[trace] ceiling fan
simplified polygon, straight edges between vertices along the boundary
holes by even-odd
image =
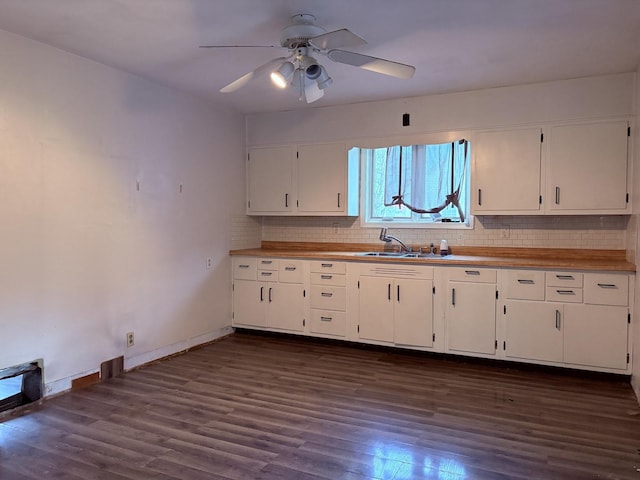
[[[291,24],[282,30],[279,47],[288,49],[288,55],[276,58],[267,62],[223,87],[219,92],[226,93],[233,92],[244,86],[253,78],[269,72],[272,81],[278,88],[285,88],[290,85],[298,93],[299,99],[311,103],[321,98],[324,94],[325,89],[331,85],[333,81],[324,67],[314,57],[319,54],[323,55],[336,62],[354,66],[375,72],[403,79],[410,79],[416,70],[413,66],[349,51],[340,49],[337,47],[353,47],[366,44],[365,40],[347,29],[341,29],[329,32],[315,24],[316,17],[307,13],[302,13],[291,16]],[[275,47],[272,45],[237,45],[233,46],[213,45],[202,45],[201,48],[248,47]]]

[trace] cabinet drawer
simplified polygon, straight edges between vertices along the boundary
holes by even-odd
[[[339,336],[345,337],[346,333],[346,314],[342,312],[331,311],[312,309],[311,312],[310,333]]]
[[[590,304],[613,305],[624,306],[628,305],[628,276],[624,275],[606,274],[585,274],[584,279],[584,302]]]
[[[315,286],[311,286],[311,299],[310,303],[312,308],[344,311],[346,307],[346,289],[343,287]]]
[[[346,274],[346,264],[342,262],[328,261],[311,261],[310,264],[310,268],[312,273],[329,273]]]
[[[278,282],[279,273],[278,271],[258,270],[258,274],[257,276],[259,281],[274,282]]]
[[[311,285],[322,285],[345,286],[346,284],[346,276],[341,274],[321,273],[311,273]]]
[[[556,287],[576,287],[581,288],[583,283],[583,273],[563,272],[546,272],[546,285],[549,287],[553,286]]]
[[[453,281],[464,281],[482,283],[496,283],[497,275],[497,271],[495,270],[469,267],[471,268],[451,268],[449,275],[449,279]]]
[[[582,288],[551,287],[548,286],[546,289],[546,300],[553,302],[576,303],[582,303],[583,299],[583,292]]]
[[[516,271],[507,271],[505,284],[506,292],[506,298],[510,299],[529,300],[537,300],[542,301],[545,297],[545,272],[539,271],[518,270]]]
[[[267,259],[262,258],[258,259],[258,269],[265,270],[272,270],[277,271],[278,269],[279,261],[274,259]]]
[[[304,265],[303,261],[297,260],[279,260],[279,282],[288,283],[304,283]]]
[[[243,280],[256,280],[257,266],[257,258],[239,258],[235,257],[233,263],[233,278]]]

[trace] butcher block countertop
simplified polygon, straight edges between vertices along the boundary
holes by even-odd
[[[560,249],[550,248],[488,247],[450,246],[451,255],[443,257],[438,255],[418,258],[362,256],[363,252],[383,252],[383,244],[376,244],[293,242],[283,242],[263,241],[260,248],[231,250],[229,255],[310,259],[319,259],[364,262],[429,265],[481,266],[490,267],[515,268],[566,269],[577,270],[621,272],[635,272],[637,266],[626,260],[626,252],[621,250]],[[419,246],[412,247],[417,251]]]

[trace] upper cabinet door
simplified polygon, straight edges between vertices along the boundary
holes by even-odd
[[[540,182],[541,176],[541,136],[542,132],[540,128],[528,128],[515,130],[480,132],[474,135],[471,145],[474,160],[472,174],[472,214],[541,214],[540,196],[541,192]]]
[[[549,131],[547,163],[548,164],[546,211],[552,213],[589,213],[598,214],[630,212],[627,194],[627,157],[628,125],[627,121],[615,121],[589,124],[554,126]]]
[[[248,203],[247,214],[287,213],[292,211],[292,206],[295,201],[293,189],[293,180],[296,149],[290,145],[283,147],[276,147],[254,148],[250,150],[248,162]]]
[[[344,144],[325,144],[323,145],[307,145],[298,147],[298,162],[297,180],[298,200],[297,207],[299,212],[328,213],[326,214],[346,212],[347,198],[347,152]]]

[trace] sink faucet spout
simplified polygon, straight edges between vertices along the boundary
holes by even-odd
[[[406,245],[406,244],[396,237],[387,234],[387,228],[382,228],[380,234],[379,239],[382,241],[386,243],[390,243],[391,241],[395,241],[400,245],[401,249],[401,251],[412,252],[412,248],[411,247]]]

